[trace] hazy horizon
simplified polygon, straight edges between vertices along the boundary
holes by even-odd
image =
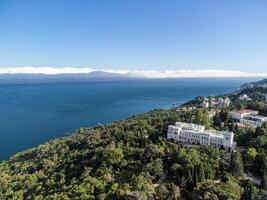
[[[178,70],[133,70],[123,69],[119,70],[107,69],[97,69],[86,67],[78,68],[80,67],[11,67],[7,68],[0,68],[0,75],[19,75],[17,74],[24,75],[57,75],[88,75],[105,78],[106,76],[111,77],[134,78],[159,78],[157,79],[166,78],[206,78],[235,77],[267,77],[267,72],[255,73],[257,72],[248,72],[233,70],[218,70],[214,69],[192,70],[188,69]]]

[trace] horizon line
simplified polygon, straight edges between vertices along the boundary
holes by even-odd
[[[116,70],[112,69],[99,69],[88,67],[36,67],[26,66],[24,67],[0,67],[0,75],[8,74],[11,75],[19,74],[24,75],[28,74],[29,75],[65,75],[89,74],[93,72],[99,72],[105,74],[109,74],[111,75],[132,78],[219,78],[219,77],[223,78],[230,77],[267,77],[267,72],[248,72],[236,70],[207,69],[194,70],[190,69],[180,69],[158,70],[136,70],[120,69]]]

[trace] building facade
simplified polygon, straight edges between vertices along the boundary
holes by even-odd
[[[201,107],[206,108],[225,108],[229,107],[230,103],[231,105],[231,100],[227,97],[223,98],[221,97],[217,98],[217,97],[210,96],[209,98],[205,97],[203,98],[201,103],[200,104]]]
[[[240,123],[246,125],[254,126],[259,127],[261,127],[266,120],[267,122],[267,117],[262,116],[258,115],[248,115],[246,116],[241,119],[240,118]]]
[[[241,110],[234,110],[230,112],[229,113],[230,118],[237,120],[239,120],[243,118],[248,115],[258,115],[258,111],[251,110],[247,109],[243,109]]]
[[[242,109],[244,110],[235,110],[230,112],[230,118],[235,119],[233,120],[237,120],[242,124],[252,126],[260,127],[264,124],[263,123],[267,121],[267,117],[266,117],[259,115],[258,116],[258,111],[250,110]]]
[[[250,101],[252,99],[246,94],[242,94],[239,96],[239,100],[246,100]]]
[[[218,148],[223,148],[230,151],[233,151],[236,145],[233,141],[234,136],[233,132],[223,131],[217,132],[209,130],[205,130],[205,127],[203,126],[191,123],[176,122],[175,125],[170,125],[168,128],[167,137],[168,139],[172,139],[179,142],[204,146],[210,146]]]

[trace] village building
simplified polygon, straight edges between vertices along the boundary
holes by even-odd
[[[201,103],[200,104],[201,107],[206,108],[225,108],[229,107],[230,103],[231,105],[231,100],[227,97],[223,98],[221,97],[217,98],[212,96],[208,98],[206,97],[203,98]]]
[[[247,109],[242,109],[240,110],[234,110],[230,112],[229,113],[230,118],[237,120],[239,120],[243,118],[244,116],[251,115],[258,115],[258,111]]]
[[[259,115],[258,116],[258,111],[251,110],[245,109],[241,109],[243,110],[235,110],[230,112],[229,114],[231,119],[237,120],[240,123],[244,125],[248,125],[253,126],[260,127],[264,124],[263,123],[267,121],[267,117]]]
[[[239,96],[239,100],[246,100],[250,101],[252,99],[246,94],[242,94]]]

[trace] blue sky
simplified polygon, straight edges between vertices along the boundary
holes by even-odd
[[[186,69],[196,70],[201,69],[214,69],[252,71],[260,72],[266,71],[267,61],[267,0],[225,0],[221,1],[209,0],[111,0],[0,0],[0,67],[34,66],[38,67],[47,66],[57,67],[66,66],[89,67],[111,69],[147,70]]]

